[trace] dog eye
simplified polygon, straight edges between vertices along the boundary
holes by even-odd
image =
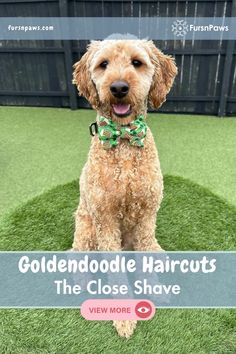
[[[133,61],[132,59],[132,64],[133,66],[138,68],[139,67],[143,64],[142,63],[140,60],[134,59]]]
[[[108,63],[108,61],[104,60],[106,61],[101,62],[99,66],[104,69],[107,67]]]

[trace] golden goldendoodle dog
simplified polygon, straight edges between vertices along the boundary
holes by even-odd
[[[74,66],[73,82],[77,85],[80,95],[83,95],[97,112],[96,124],[87,161],[83,169],[80,180],[80,202],[76,214],[76,228],[74,236],[73,251],[88,251],[92,250],[107,251],[133,250],[138,251],[157,251],[162,250],[155,237],[156,215],[161,203],[163,191],[163,180],[157,151],[152,134],[146,123],[147,103],[156,108],[160,107],[165,100],[177,73],[177,69],[173,58],[164,54],[156,48],[152,41],[146,40],[112,40],[108,39],[103,41],[92,41],[83,57]],[[115,321],[114,324],[120,336],[129,337],[133,332],[137,321]]]

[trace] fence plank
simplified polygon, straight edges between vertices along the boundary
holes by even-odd
[[[230,40],[227,44],[226,54],[224,67],[223,76],[223,80],[221,89],[221,93],[219,107],[218,114],[219,118],[224,116],[226,111],[227,99],[229,91],[230,81],[230,77],[233,59],[233,50],[234,52],[235,41]],[[231,16],[234,17],[236,16],[236,0],[233,0],[232,5]]]
[[[73,110],[77,108],[77,95],[76,90],[73,84],[72,83],[72,73],[73,59],[71,42],[66,40],[62,42],[64,43],[63,44],[65,56],[65,60],[66,74],[67,84],[69,92],[70,104],[70,108]],[[66,0],[59,0],[59,4],[60,14],[63,18],[68,16],[68,1]]]

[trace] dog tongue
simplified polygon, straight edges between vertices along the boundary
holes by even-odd
[[[115,113],[120,114],[125,114],[129,111],[130,107],[130,105],[128,104],[123,104],[119,103],[121,104],[114,104],[113,107]]]

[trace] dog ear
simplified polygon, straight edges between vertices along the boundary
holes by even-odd
[[[97,91],[94,83],[92,80],[90,70],[89,70],[92,58],[100,43],[100,41],[92,41],[90,45],[88,46],[87,51],[81,58],[80,60],[73,65],[74,70],[73,75],[73,83],[76,85],[80,95],[84,96],[89,102],[92,106],[93,108],[97,109],[99,104],[99,100]]]
[[[147,44],[148,44],[150,59],[153,64],[155,69],[151,86],[149,93],[149,101],[150,105],[154,108],[159,108],[162,104],[162,103],[166,101],[166,96],[169,92],[173,84],[174,79],[178,71],[173,57],[164,54],[158,49],[156,47],[152,41],[148,41]]]

